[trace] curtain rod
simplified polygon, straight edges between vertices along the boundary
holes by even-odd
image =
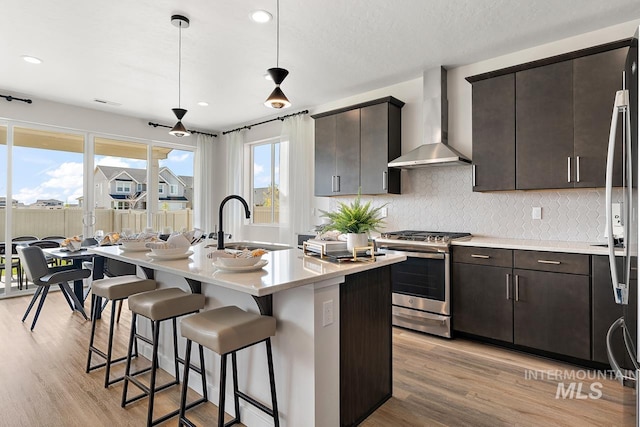
[[[200,134],[215,137],[219,136],[216,134],[209,133],[193,130],[188,130],[190,133],[195,134]],[[173,127],[174,126],[170,126],[151,122],[148,122],[148,125],[151,126],[156,127],[160,127],[172,129]]]
[[[4,95],[0,94],[0,97],[7,99],[5,100],[10,102],[14,100],[25,102],[25,103],[30,104],[33,102],[31,99],[27,99],[19,98],[8,95]]]
[[[286,115],[278,117],[268,120],[241,127],[231,130],[222,132],[223,136],[224,135],[234,132],[246,129],[248,130],[252,128],[254,126],[256,126],[264,124],[278,120],[283,121],[287,118],[303,114],[308,114],[309,112],[308,110],[304,110],[299,112]]]

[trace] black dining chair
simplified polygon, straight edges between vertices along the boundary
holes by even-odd
[[[12,237],[12,242],[27,242],[40,240],[38,237],[34,236],[24,235],[26,236],[20,236],[13,238]]]
[[[47,236],[42,238],[42,240],[55,240],[53,241],[61,240],[61,241],[67,238],[64,236],[52,235],[54,236]]]
[[[51,249],[60,247],[60,243],[50,240],[38,240],[29,244],[29,246],[37,246],[43,249]],[[50,255],[45,254],[49,266],[53,267],[58,265],[58,260]]]
[[[17,250],[17,245],[12,243],[11,248],[12,246],[11,254],[7,254],[6,249],[5,243],[0,243],[0,282],[2,279],[3,270],[5,273],[5,280],[11,280],[13,276],[13,271],[15,268],[17,277],[18,285],[18,289],[22,290],[23,284],[23,278],[22,267],[19,258],[14,257],[13,255],[18,255]],[[9,263],[6,259],[10,259]]]
[[[69,282],[85,279],[91,274],[91,271],[86,269],[77,269],[71,266],[49,267],[43,249],[37,246],[30,246],[26,247],[18,247],[18,254],[21,262],[26,272],[28,279],[32,281],[37,287],[32,299],[21,321],[24,322],[29,314],[39,296],[41,296],[33,321],[30,329],[33,331],[37,321],[50,287],[53,285],[59,285],[61,291],[72,311],[77,309],[82,315],[86,321],[88,318],[82,304],[78,299],[70,287]]]

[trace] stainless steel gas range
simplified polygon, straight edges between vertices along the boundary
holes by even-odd
[[[399,253],[407,256],[407,261],[392,266],[392,312],[394,325],[449,338],[451,337],[450,276],[450,245],[452,240],[469,240],[472,234],[466,233],[434,232],[408,230],[385,233],[375,240],[377,250],[384,253]]]

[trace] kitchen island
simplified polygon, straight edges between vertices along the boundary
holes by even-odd
[[[400,255],[378,256],[375,262],[348,262],[339,264],[303,255],[299,249],[273,250],[261,257],[269,263],[260,270],[241,273],[228,273],[216,269],[208,255],[216,250],[204,242],[190,248],[195,252],[188,259],[172,260],[153,260],[144,252],[124,252],[117,246],[93,248],[93,253],[137,265],[141,274],[154,277],[161,287],[180,287],[204,294],[207,298],[205,310],[233,304],[245,310],[273,315],[277,320],[277,332],[273,339],[275,375],[281,426],[336,426],[357,424],[391,396],[391,302],[390,265],[406,259]],[[264,348],[259,346],[239,352],[239,387],[262,402],[269,402],[269,387]],[[210,398],[216,404],[219,357],[211,352],[205,352]],[[270,426],[273,421],[249,405],[243,405],[241,400],[242,422],[248,426]],[[168,331],[162,331],[160,366],[173,374],[173,362],[169,357],[171,346]],[[233,413],[232,396],[227,396],[227,413]],[[142,321],[140,332],[148,333],[149,325]],[[201,393],[194,376],[194,389]],[[142,349],[148,358],[151,349]],[[183,353],[184,342],[179,341]]]

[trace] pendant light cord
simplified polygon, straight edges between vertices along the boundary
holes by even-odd
[[[276,67],[279,68],[279,0],[277,0],[277,23],[276,21],[277,27],[277,56]]]
[[[179,29],[179,107],[177,108],[181,108],[181,42],[182,26],[183,22],[180,22]]]

